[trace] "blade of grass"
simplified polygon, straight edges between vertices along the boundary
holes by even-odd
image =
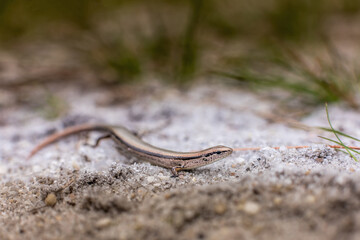
[[[189,17],[187,25],[185,30],[185,34],[183,38],[183,50],[181,58],[181,63],[179,75],[181,81],[186,81],[190,79],[195,72],[197,62],[198,58],[198,48],[196,40],[196,34],[199,28],[200,16],[202,11],[203,5],[203,0],[191,0],[191,14]]]
[[[358,154],[360,154],[360,152],[355,150],[355,149],[350,148],[345,145],[344,145],[339,142],[325,137],[319,136],[317,136],[325,140],[327,140],[331,142],[336,143],[336,144],[341,146],[345,148],[343,149],[347,149],[354,152]],[[351,152],[350,155],[352,155]]]
[[[342,142],[332,125],[329,114],[328,107],[327,103],[325,103],[327,119],[330,127],[333,132],[335,136],[339,141],[342,144],[338,144],[340,145],[344,147],[345,147],[345,149],[352,158],[356,161],[358,161],[356,157],[352,154],[350,149]]]
[[[335,132],[338,134],[348,138],[352,139],[356,141],[359,141],[360,143],[360,139],[353,137],[342,132],[335,130],[334,132],[331,128],[319,127],[317,128],[325,131],[336,133]]]

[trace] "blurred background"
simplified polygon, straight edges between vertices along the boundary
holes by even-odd
[[[139,85],[155,80],[163,84],[186,89],[199,81],[208,81],[212,79],[244,89],[274,94],[280,91],[288,92],[290,98],[297,98],[302,103],[313,106],[327,102],[342,102],[353,108],[359,108],[357,96],[359,81],[360,0],[338,0],[298,1],[284,0],[254,1],[230,0],[219,1],[209,0],[198,0],[176,1],[171,0],[143,1],[139,0],[127,1],[104,0],[100,1],[80,0],[76,1],[66,0],[56,2],[43,0],[24,1],[20,0],[1,0],[0,8],[0,106],[19,103],[43,104],[43,99],[30,101],[31,96],[37,96],[35,88],[46,89],[46,84],[57,83],[67,83],[98,87],[117,87],[127,85]],[[62,108],[52,88],[45,94],[45,103],[54,108]],[[35,90],[29,95],[29,88]]]

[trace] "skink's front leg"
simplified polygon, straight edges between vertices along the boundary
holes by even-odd
[[[185,168],[185,164],[178,164],[180,165],[171,168],[171,172],[173,173],[172,177],[177,177],[180,175],[177,173]]]
[[[173,167],[171,170],[171,171],[173,175],[170,177],[174,178],[179,176],[178,171],[182,170],[181,169],[181,167]]]

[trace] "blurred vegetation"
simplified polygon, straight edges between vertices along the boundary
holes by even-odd
[[[283,45],[291,46],[299,52],[307,46],[322,44],[324,37],[329,35],[329,30],[334,22],[359,22],[360,8],[360,0],[324,0],[312,1],[308,0],[296,1],[289,0],[249,1],[226,0],[222,1],[208,0],[189,0],[185,1],[165,0],[146,1],[106,0],[97,1],[83,0],[72,1],[66,0],[57,2],[42,0],[25,1],[21,0],[1,0],[0,5],[0,42],[2,47],[8,49],[21,45],[47,41],[68,48],[93,71],[101,82],[115,84],[137,80],[145,76],[154,76],[172,83],[185,84],[196,78],[214,70],[220,70],[225,75],[240,79],[242,84],[251,82],[261,86],[272,86],[281,87],[302,93],[316,102],[344,100],[353,106],[357,106],[352,91],[358,88],[359,76],[350,75],[344,67],[335,68],[333,63],[318,63],[319,67],[316,71],[307,67],[293,54],[289,54],[288,49],[282,49]],[[264,65],[278,69],[277,73],[269,73],[260,69],[254,69],[250,58],[259,52],[263,53],[260,60]],[[296,74],[298,79],[288,81],[287,76]],[[237,66],[233,61],[229,64],[229,58],[237,58]],[[337,80],[348,79],[340,84]],[[256,49],[255,53],[245,49]]]
[[[352,67],[330,43],[324,43],[326,50],[319,55],[314,52],[306,54],[305,49],[298,50],[294,47],[287,47],[263,49],[262,54],[248,56],[246,57],[229,60],[232,71],[216,71],[215,74],[237,80],[242,85],[258,90],[262,88],[281,89],[291,92],[290,98],[297,98],[306,104],[310,105],[331,102],[343,101],[353,108],[359,108],[359,104],[357,101],[357,96],[360,84],[360,70]]]

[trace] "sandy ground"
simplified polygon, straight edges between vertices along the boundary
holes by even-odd
[[[319,131],[306,131],[288,126],[284,121],[269,121],[262,113],[275,113],[277,102],[227,85],[203,84],[183,92],[172,89],[150,85],[142,88],[130,87],[126,90],[85,88],[71,85],[57,85],[47,88],[66,104],[65,114],[54,120],[46,120],[36,106],[22,104],[2,105],[0,124],[0,239],[360,239],[360,165],[345,154],[326,147],[318,137]],[[264,147],[259,151],[237,152],[214,164],[183,173],[177,178],[172,178],[169,170],[123,157],[115,150],[112,141],[104,141],[96,149],[86,146],[87,142],[93,143],[99,133],[70,137],[45,149],[28,161],[24,160],[30,150],[46,136],[65,127],[85,122],[96,122],[122,125],[143,135],[143,140],[160,147],[181,151],[198,150],[219,144],[234,147]],[[330,113],[335,127],[356,136],[360,135],[359,113],[339,106],[330,106]],[[310,126],[327,126],[324,108],[320,107],[301,118],[301,123]],[[309,149],[289,150],[283,147],[276,151],[269,146],[312,145]],[[133,92],[136,97],[118,98],[126,92]],[[0,102],[10,101],[12,96],[4,94]],[[320,133],[324,136],[332,136],[327,133]]]

